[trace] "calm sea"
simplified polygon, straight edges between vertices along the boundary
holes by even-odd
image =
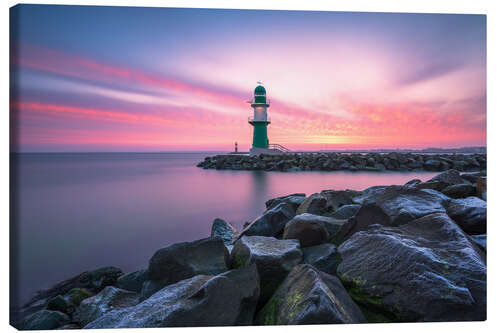
[[[403,184],[414,177],[425,181],[436,173],[392,172],[383,173],[361,172],[298,172],[288,173],[251,171],[203,170],[195,166],[208,154],[201,153],[46,153],[42,154],[12,154],[11,159],[12,190],[11,197],[11,249],[13,261],[12,272],[14,301],[23,303],[37,290],[49,287],[55,283],[84,271],[107,265],[116,266],[127,272],[145,268],[149,259],[157,249],[180,241],[190,241],[209,236],[212,220],[218,217],[230,222],[240,229],[245,221],[251,221],[265,210],[265,200],[279,196],[299,192],[310,194],[327,189],[352,189],[359,190],[375,185]]]

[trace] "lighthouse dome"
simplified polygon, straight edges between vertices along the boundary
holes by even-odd
[[[264,95],[266,94],[266,90],[265,89],[262,85],[259,85],[255,88],[254,93],[256,95]]]

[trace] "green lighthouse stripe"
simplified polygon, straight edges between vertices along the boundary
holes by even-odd
[[[266,101],[266,97],[265,95],[261,96],[255,95],[255,103],[264,103],[265,105]]]
[[[253,142],[252,146],[258,148],[268,148],[267,126],[269,124],[266,122],[251,122],[252,126],[254,126],[253,138]]]

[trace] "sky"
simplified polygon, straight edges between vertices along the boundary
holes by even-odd
[[[37,5],[19,5],[11,9],[10,71],[11,75],[11,150],[36,152],[53,151],[185,151],[232,150],[236,141],[241,151],[251,148],[252,128],[246,121],[252,110],[248,102],[258,81],[262,81],[270,100],[268,133],[270,143],[277,143],[294,150],[406,148],[486,146],[486,15],[474,15],[284,11]]]

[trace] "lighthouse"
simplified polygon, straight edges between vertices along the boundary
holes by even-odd
[[[267,152],[269,147],[269,142],[267,132],[267,127],[270,123],[270,120],[267,116],[267,109],[269,106],[266,96],[266,90],[260,83],[254,90],[254,98],[250,102],[253,109],[253,115],[249,117],[248,121],[250,125],[252,125],[254,129],[253,132],[253,140],[252,147],[250,151],[250,155],[254,155]]]

